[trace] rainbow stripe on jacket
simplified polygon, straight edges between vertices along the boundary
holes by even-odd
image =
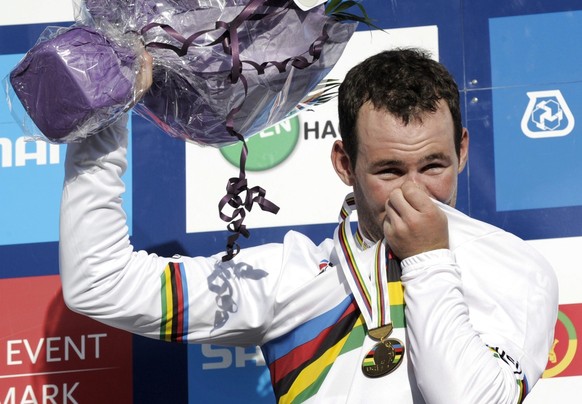
[[[186,342],[185,337],[188,331],[188,291],[185,271],[182,263],[170,262],[167,265],[161,275],[161,294],[162,318],[160,328],[160,339],[165,341]]]
[[[366,335],[365,324],[356,303],[352,296],[348,296],[345,300],[331,310],[303,324],[289,333],[271,341],[262,347],[263,353],[271,373],[271,379],[275,395],[279,403],[300,403],[315,395],[336,359],[342,354],[361,347]]]

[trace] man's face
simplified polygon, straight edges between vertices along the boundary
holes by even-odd
[[[412,120],[408,125],[384,110],[377,110],[369,103],[364,104],[359,112],[357,121],[358,149],[355,170],[351,166],[345,168],[343,176],[340,169],[338,173],[344,182],[353,187],[357,208],[360,227],[366,237],[374,241],[384,238],[382,227],[385,215],[385,206],[391,192],[407,181],[414,182],[431,197],[453,207],[456,201],[458,173],[463,169],[467,158],[468,146],[468,133],[464,130],[461,144],[460,159],[456,154],[454,142],[454,124],[447,104],[441,100],[438,110],[434,113],[427,113],[422,118],[422,122]],[[349,159],[344,155],[343,162]],[[341,143],[339,147],[343,150]]]

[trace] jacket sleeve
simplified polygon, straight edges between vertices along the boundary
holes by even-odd
[[[222,263],[220,254],[210,257],[178,257],[166,258],[134,250],[131,244],[121,199],[125,189],[121,176],[127,168],[126,154],[128,142],[126,124],[128,118],[123,118],[103,132],[68,146],[60,218],[60,270],[65,302],[73,310],[115,327],[150,337],[187,342],[211,342],[227,344],[256,344],[271,320],[270,304],[278,278],[273,262],[280,261],[280,248],[276,246],[243,250],[232,262]]]
[[[406,316],[410,359],[421,391],[427,403],[520,403],[542,374],[553,339],[553,332],[557,314],[557,282],[553,270],[547,262],[523,241],[503,231],[498,231],[453,251],[437,250],[411,257],[403,261],[402,282],[405,290]]]

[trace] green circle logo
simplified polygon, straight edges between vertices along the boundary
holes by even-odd
[[[275,167],[280,164],[288,158],[295,148],[299,138],[299,117],[293,116],[247,138],[248,155],[246,165],[246,171],[264,171]],[[220,152],[227,161],[238,168],[239,166],[242,147],[242,142],[238,142],[234,144],[220,148]]]
[[[557,376],[569,367],[575,356],[577,351],[577,336],[575,326],[570,318],[566,314],[559,310],[557,323],[561,323],[562,326],[556,329],[556,334],[554,337],[554,343],[550,352],[549,358],[549,362],[552,366],[547,366],[542,376],[544,378],[548,378]],[[561,351],[558,356],[555,350],[557,344],[560,343],[563,347],[564,343],[565,341],[567,346],[565,354],[562,346]]]

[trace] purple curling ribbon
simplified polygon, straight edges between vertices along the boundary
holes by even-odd
[[[214,29],[199,31],[186,38],[170,26],[166,24],[152,23],[147,25],[141,30],[142,34],[153,28],[160,28],[182,45],[178,46],[159,42],[149,43],[145,46],[170,49],[180,56],[186,55],[190,47],[222,45],[223,51],[232,58],[232,65],[229,77],[233,84],[241,82],[244,89],[244,96],[241,102],[230,110],[226,118],[226,128],[229,134],[243,143],[240,159],[240,168],[238,177],[233,177],[228,180],[225,195],[218,204],[220,218],[228,223],[227,228],[232,234],[227,239],[226,254],[222,257],[223,261],[231,260],[241,250],[237,240],[241,235],[247,238],[251,235],[244,222],[246,212],[250,212],[255,203],[263,210],[276,214],[280,208],[266,198],[266,191],[258,185],[249,189],[246,174],[246,163],[248,155],[248,149],[244,136],[234,129],[234,118],[241,109],[248,94],[248,84],[243,72],[242,65],[246,64],[253,67],[259,75],[263,75],[268,67],[274,67],[281,73],[285,72],[289,65],[295,68],[304,69],[310,66],[320,58],[324,43],[328,40],[327,23],[323,26],[322,33],[309,47],[310,60],[301,55],[288,58],[282,61],[270,61],[259,63],[249,60],[241,60],[238,30],[245,21],[263,19],[270,15],[257,12],[261,6],[276,6],[285,9],[296,6],[292,1],[285,1],[251,0],[237,16],[231,22],[217,21]],[[206,34],[218,30],[224,31],[214,41],[204,44],[195,44],[196,40]],[[224,213],[226,206],[233,209],[231,214]]]

